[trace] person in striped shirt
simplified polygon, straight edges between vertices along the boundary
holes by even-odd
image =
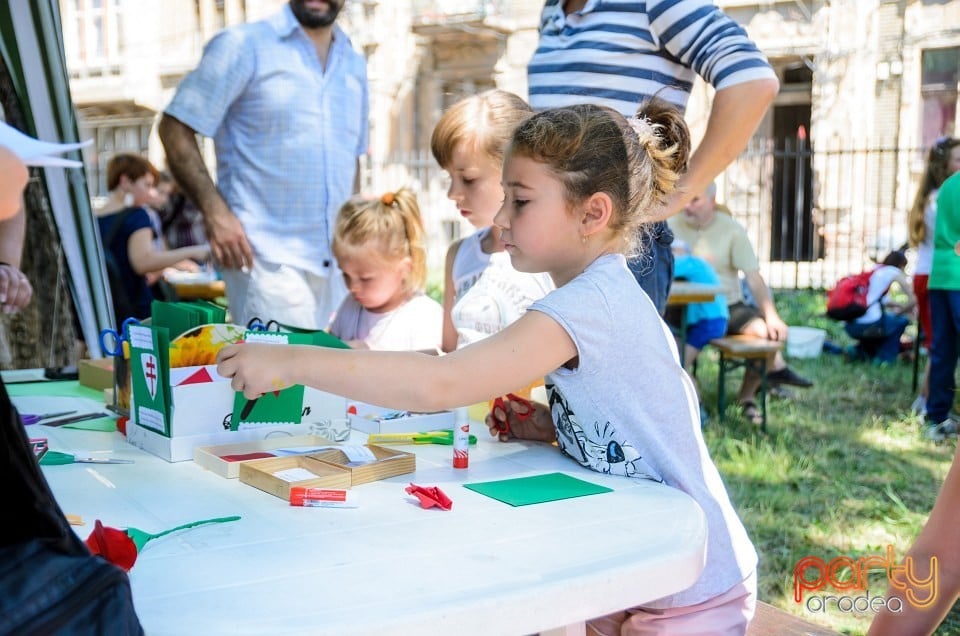
[[[539,44],[528,65],[529,102],[535,111],[584,102],[606,105],[630,117],[640,103],[655,95],[684,110],[697,74],[716,89],[705,134],[693,155],[679,188],[656,213],[661,221],[683,209],[685,203],[704,190],[745,146],[778,92],[779,84],[774,70],[742,28],[709,0],[546,0],[539,23]],[[662,314],[672,277],[671,232],[662,221],[645,240],[641,257],[630,260],[630,268]]]

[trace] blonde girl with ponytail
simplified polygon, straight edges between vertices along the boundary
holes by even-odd
[[[435,352],[439,349],[443,313],[441,305],[424,294],[427,272],[425,248],[425,233],[416,196],[408,189],[404,188],[394,192],[387,192],[377,198],[355,196],[341,207],[335,226],[332,249],[342,271],[349,294],[342,302],[329,331],[355,348],[381,350],[420,350]]]

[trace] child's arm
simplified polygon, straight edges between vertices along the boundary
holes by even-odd
[[[550,317],[538,311],[528,311],[525,315],[502,331],[476,343],[440,357],[411,352],[339,350],[317,347],[255,344],[251,343],[225,347],[218,355],[218,374],[232,378],[233,390],[242,391],[249,400],[295,384],[303,384],[349,398],[399,409],[426,412],[454,408],[483,401],[526,385],[563,365],[577,355],[576,347],[566,331]]]
[[[458,342],[458,335],[452,319],[452,311],[455,299],[455,292],[452,273],[454,262],[462,241],[458,240],[451,244],[446,254],[444,283],[442,337],[441,345],[442,351],[448,353],[456,350]]]
[[[890,303],[889,308],[894,312],[898,314],[903,314],[912,310],[916,305],[916,298],[909,280],[904,272],[901,269],[894,280],[900,290],[906,298],[906,302],[900,303]]]

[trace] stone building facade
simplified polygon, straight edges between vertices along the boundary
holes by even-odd
[[[941,135],[955,135],[960,67],[960,0],[718,0],[718,4],[747,29],[774,64],[783,88],[757,133],[754,146],[720,180],[721,195],[747,225],[765,264],[792,262],[792,274],[769,270],[773,284],[820,285],[864,254],[864,246],[880,240],[895,241],[924,165],[922,151]],[[367,57],[371,87],[371,142],[364,187],[374,192],[406,185],[418,189],[431,237],[431,266],[440,267],[446,243],[466,230],[445,197],[445,178],[429,157],[429,134],[442,109],[463,95],[495,86],[526,95],[525,66],[536,44],[541,0],[347,0],[340,22]],[[112,153],[124,150],[144,152],[160,166],[164,157],[154,127],[179,80],[195,65],[208,38],[223,26],[257,19],[279,9],[284,0],[60,0],[71,88],[85,136],[97,140],[87,157],[91,194],[104,195],[103,170]],[[701,83],[697,84],[686,115],[696,137],[705,127],[712,90]]]

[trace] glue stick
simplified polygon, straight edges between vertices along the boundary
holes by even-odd
[[[468,467],[469,455],[469,419],[467,406],[455,409],[455,414],[453,434],[453,467],[456,469],[465,469]]]
[[[314,507],[324,507],[355,508],[359,507],[356,493],[343,489],[337,489],[313,487],[302,487],[296,486],[290,488],[289,502],[291,506]]]

